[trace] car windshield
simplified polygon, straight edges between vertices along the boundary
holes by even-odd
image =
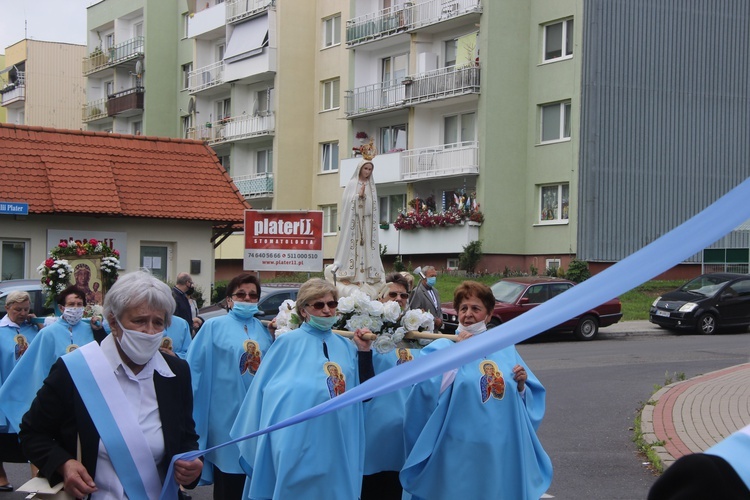
[[[526,286],[522,284],[508,281],[501,281],[492,285],[491,289],[496,300],[500,302],[509,303],[515,302],[520,294],[525,290]]]
[[[679,289],[682,291],[695,293],[707,297],[711,297],[715,295],[724,284],[731,280],[731,278],[716,276],[701,276],[688,282]]]

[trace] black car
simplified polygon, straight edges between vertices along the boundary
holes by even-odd
[[[715,333],[718,329],[733,328],[746,328],[750,323],[750,275],[726,273],[712,273],[699,276],[676,290],[657,298],[650,307],[650,322],[668,329],[695,331],[707,335]]]
[[[297,283],[269,283],[261,285],[261,297],[258,303],[259,311],[255,318],[269,321],[275,318],[279,312],[279,306],[286,300],[296,300],[298,290],[301,284]],[[198,315],[205,320],[214,317],[227,314],[226,297],[220,301],[212,305],[201,308]]]

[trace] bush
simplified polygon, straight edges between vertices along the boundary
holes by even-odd
[[[459,256],[459,269],[467,271],[469,273],[473,273],[480,260],[482,255],[481,246],[481,241],[477,240],[469,243],[469,244],[463,247],[463,251]]]
[[[591,277],[587,262],[576,259],[572,259],[570,263],[568,270],[566,274],[566,278],[577,283],[582,282]]]
[[[227,288],[229,281],[227,280],[224,280],[215,282],[212,294],[212,303],[216,303],[226,297]]]
[[[399,256],[395,261],[394,264],[394,268],[395,272],[402,272],[407,271],[406,265],[403,262]]]

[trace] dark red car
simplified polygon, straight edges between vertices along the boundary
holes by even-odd
[[[576,284],[571,281],[559,278],[535,276],[537,277],[522,277],[506,278],[491,286],[496,302],[490,326],[495,326],[508,321],[520,315],[538,305],[566,291]],[[616,298],[602,304],[597,307],[554,328],[549,331],[572,331],[579,340],[592,340],[597,334],[600,327],[604,327],[617,323],[622,317],[620,300]],[[442,308],[444,325],[442,330],[449,333],[454,332],[458,325],[458,317],[451,303],[443,303]]]

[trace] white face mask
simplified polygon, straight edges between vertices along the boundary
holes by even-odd
[[[83,316],[84,311],[84,307],[65,307],[61,317],[70,325],[75,325],[80,322]]]
[[[117,322],[122,332],[121,338],[118,342],[124,353],[137,365],[144,365],[155,355],[159,348],[164,335],[164,331],[154,334],[149,334],[133,330],[125,329],[118,318]]]
[[[483,321],[478,322],[467,326],[460,324],[457,329],[457,333],[465,332],[473,336],[481,333],[487,330],[487,324]]]

